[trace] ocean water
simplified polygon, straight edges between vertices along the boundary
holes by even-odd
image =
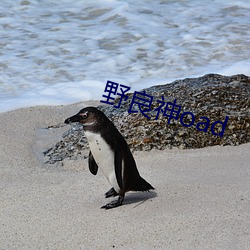
[[[242,73],[250,76],[250,0],[153,0],[129,1],[117,0],[98,0],[94,1],[82,0],[62,0],[58,1],[46,0],[1,0],[0,7],[0,113],[19,108],[40,105],[56,105],[67,104],[87,100],[101,100],[107,80],[114,81],[131,87],[131,91],[137,90],[157,84],[163,84],[178,79],[203,75],[207,73],[218,73],[228,75]]]

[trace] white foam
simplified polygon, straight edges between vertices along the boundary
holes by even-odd
[[[57,1],[46,0],[38,1],[14,1],[2,0],[0,8],[0,71],[1,75],[0,84],[0,112],[6,111],[18,108],[39,105],[54,105],[67,104],[92,99],[101,100],[107,80],[114,81],[131,87],[131,91],[139,90],[157,84],[167,83],[180,78],[199,76],[209,73],[218,73],[226,75],[241,74],[250,75],[250,60],[249,39],[250,35],[249,22],[250,2],[242,1],[225,0],[155,1],[133,1],[99,0],[95,1],[77,0],[73,2],[69,0]]]
[[[249,76],[250,76],[250,60],[244,60],[246,61],[242,61],[235,63],[232,65],[219,71],[220,74],[230,76],[230,75],[243,74]]]

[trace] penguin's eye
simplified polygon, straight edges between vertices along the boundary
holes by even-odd
[[[82,118],[86,119],[88,117],[88,113],[86,111],[85,113],[81,113],[79,114]]]

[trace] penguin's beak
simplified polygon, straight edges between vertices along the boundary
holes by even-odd
[[[78,114],[77,114],[73,116],[68,118],[63,122],[67,124],[68,124],[76,122],[80,122],[81,118]]]

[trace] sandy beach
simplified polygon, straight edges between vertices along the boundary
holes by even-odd
[[[250,243],[250,144],[245,144],[238,146],[220,146],[191,150],[182,150],[176,149],[160,151],[154,150],[147,152],[133,152],[141,175],[155,187],[155,192],[145,193],[127,193],[123,206],[108,211],[99,208],[108,202],[103,195],[110,187],[107,181],[100,171],[95,177],[88,170],[87,159],[79,161],[66,160],[61,164],[55,165],[43,164],[42,152],[56,143],[68,127],[49,130],[45,128],[62,122],[85,106],[92,105],[91,101],[68,106],[27,108],[0,114],[1,139],[0,150],[0,249],[154,249],[249,249]]]

